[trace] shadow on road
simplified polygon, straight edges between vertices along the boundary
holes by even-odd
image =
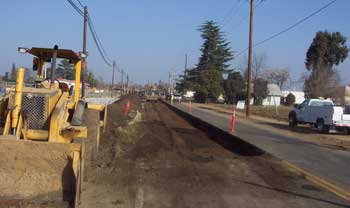
[[[201,130],[206,133],[207,136],[213,141],[220,145],[224,148],[239,155],[244,156],[257,156],[265,154],[265,152],[251,144],[248,143],[218,128],[211,125],[206,122],[201,120],[186,113],[178,109],[168,105],[172,110],[184,118],[195,127]]]

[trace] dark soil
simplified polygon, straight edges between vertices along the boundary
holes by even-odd
[[[203,131],[198,129],[160,102],[156,103],[141,103],[137,96],[123,97],[119,102],[113,104],[108,107],[108,123],[97,153],[91,160],[85,170],[89,172],[84,180],[79,207],[101,207],[105,208],[114,207],[138,208],[191,207],[195,208],[202,207],[307,207],[349,207],[348,203],[327,192],[311,184],[302,177],[287,169],[279,161],[266,154],[248,154],[253,148],[231,148],[233,145],[222,145],[229,143],[231,138],[208,131]],[[131,102],[131,112],[125,116],[124,108],[128,98]],[[222,142],[224,138],[226,142]]]

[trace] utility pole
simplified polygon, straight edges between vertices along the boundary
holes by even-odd
[[[126,80],[127,78],[126,85],[126,92],[128,95],[129,91],[129,77],[127,73]]]
[[[83,37],[83,53],[86,54],[86,43],[87,37],[86,39],[87,31],[87,25],[88,15],[87,6],[85,6],[84,9],[84,20]],[[86,58],[83,58],[82,63],[82,71],[81,75],[82,87],[82,98],[85,98],[85,88],[86,70]]]
[[[187,68],[188,55],[186,53],[185,58],[185,68],[184,68],[186,72]]]
[[[250,0],[250,16],[249,35],[249,45],[248,64],[248,75],[247,86],[246,103],[245,102],[246,108],[246,116],[249,117],[250,115],[250,105],[251,87],[251,74],[252,58],[252,54],[253,28],[254,7],[254,0]]]
[[[171,72],[169,72],[169,76],[168,89],[168,93],[171,94]]]
[[[115,73],[115,65],[116,67],[115,61],[113,61],[112,70],[112,76],[111,91],[111,95],[113,92],[114,87]]]
[[[121,74],[121,87],[122,95],[124,92],[124,79],[123,81],[124,77],[124,69],[122,69]]]
[[[174,70],[172,80],[172,94],[174,94],[176,83],[175,79],[176,77],[176,73]]]

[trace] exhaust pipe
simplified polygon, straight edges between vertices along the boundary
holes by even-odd
[[[56,44],[53,49],[52,55],[51,66],[51,79],[50,83],[52,86],[55,82],[55,78],[56,64],[57,55],[58,47]]]

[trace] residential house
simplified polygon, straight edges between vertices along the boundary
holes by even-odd
[[[266,98],[263,100],[262,105],[265,106],[279,106],[281,102],[281,98],[283,95],[281,90],[279,86],[275,84],[268,84],[267,86],[268,90],[268,94]]]

